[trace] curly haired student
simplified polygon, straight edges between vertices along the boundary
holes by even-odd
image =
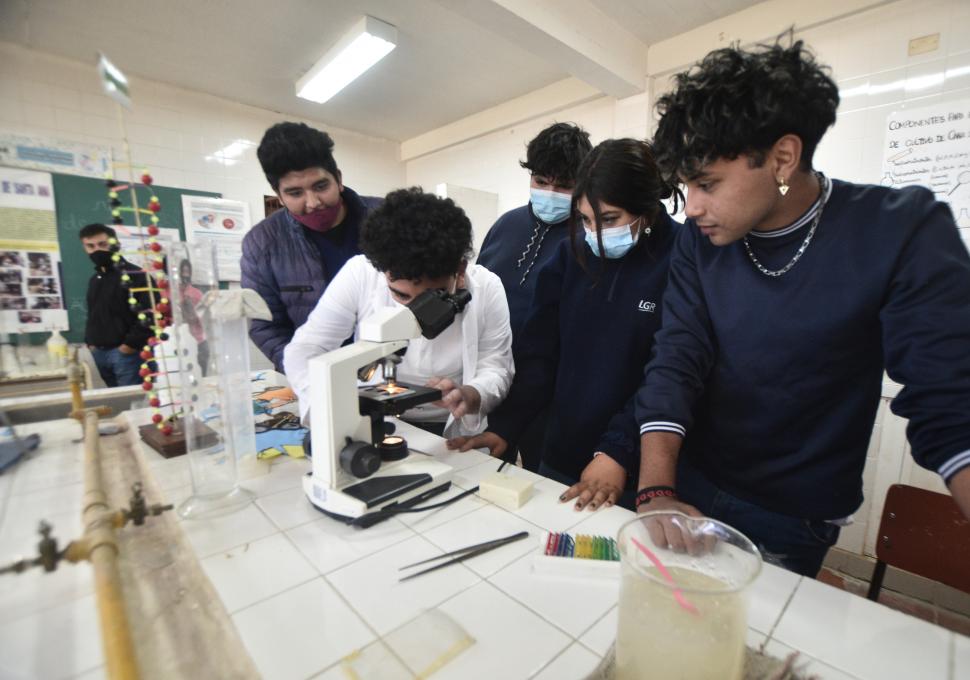
[[[841,528],[862,503],[862,476],[885,373],[904,386],[890,408],[909,421],[907,431],[915,462],[939,473],[966,515],[970,516],[970,273],[970,260],[948,207],[924,187],[891,188],[849,183],[828,177],[813,167],[813,155],[826,130],[836,121],[838,86],[799,41],[790,46],[719,49],[676,78],[674,90],[658,99],[659,123],[653,143],[662,172],[687,185],[686,222],[672,253],[663,322],[636,406],[641,435],[640,510],[673,509],[726,521],[751,537],[768,559],[801,574],[815,576]],[[667,542],[676,547],[696,548],[670,525],[664,525]]]
[[[349,260],[330,284],[318,304],[284,351],[285,374],[299,397],[301,417],[307,418],[309,407],[308,361],[313,357],[339,347],[359,330],[359,324],[380,309],[405,306],[429,288],[453,293],[460,288],[469,291],[471,300],[450,326],[434,339],[418,338],[411,340],[396,373],[401,381],[438,387],[445,399],[407,411],[402,419],[435,433],[475,434],[485,426],[484,416],[505,398],[514,375],[508,307],[500,279],[483,267],[467,263],[472,251],[472,226],[466,215],[454,202],[413,188],[393,191],[369,216],[362,229],[360,243],[363,254]]]

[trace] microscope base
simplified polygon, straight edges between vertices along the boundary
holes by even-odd
[[[401,503],[449,483],[452,475],[452,468],[445,464],[423,458],[416,460],[413,454],[408,459],[383,468],[371,477],[345,485],[338,489],[330,489],[323,485],[311,473],[304,477],[303,484],[305,493],[312,504],[329,516],[349,521],[378,510],[392,503]]]

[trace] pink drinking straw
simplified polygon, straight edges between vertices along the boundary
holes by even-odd
[[[682,592],[677,586],[672,576],[656,555],[634,537],[629,538],[635,546],[653,563],[663,577],[673,589],[673,594],[674,598],[682,608],[696,616],[701,614],[694,605],[686,600]]]

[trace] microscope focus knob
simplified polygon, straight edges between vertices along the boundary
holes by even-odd
[[[350,443],[341,450],[339,458],[340,466],[348,473],[358,478],[364,478],[368,477],[378,470],[381,464],[381,455],[373,445],[358,441]]]

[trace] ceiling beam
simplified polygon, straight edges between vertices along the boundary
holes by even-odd
[[[477,138],[540,116],[551,114],[563,109],[603,97],[600,91],[586,83],[574,78],[567,78],[524,95],[401,142],[401,160],[405,162],[466,141]]]
[[[482,27],[532,52],[541,59],[613,97],[623,98],[644,92],[646,87],[647,57],[648,46],[600,10],[588,0],[438,0],[441,4],[475,22]]]
[[[890,4],[896,0],[814,0],[810,2],[793,2],[789,0],[768,0],[668,39],[654,43],[650,46],[648,55],[649,73],[651,77],[684,70],[703,57],[711,50],[729,46],[736,43],[746,46],[756,43],[772,43],[776,37],[793,27],[798,34],[820,25],[831,23],[882,5]]]

